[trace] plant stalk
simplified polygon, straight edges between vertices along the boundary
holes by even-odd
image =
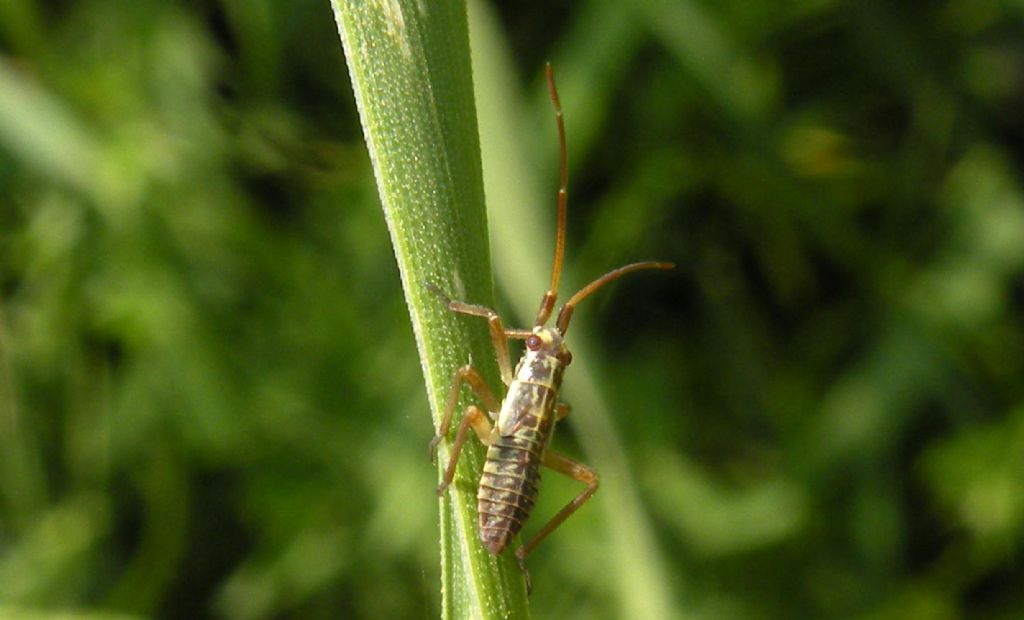
[[[457,299],[494,306],[479,142],[474,100],[465,3],[457,1],[382,0],[378,2],[332,0],[359,112],[405,294],[436,428],[456,368],[471,360],[496,392],[501,383],[484,320],[453,315],[427,287],[428,281]],[[476,441],[466,442],[454,481],[440,501],[442,593],[442,615],[446,618],[526,618],[528,611],[524,581],[510,553],[492,557],[477,541],[475,487],[483,461],[483,449]],[[449,442],[442,442],[439,452],[439,474],[449,457]],[[425,490],[421,501],[426,501],[432,490]]]

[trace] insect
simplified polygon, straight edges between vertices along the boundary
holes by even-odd
[[[503,383],[508,387],[504,400],[500,402],[472,364],[464,365],[456,372],[437,433],[428,446],[432,461],[439,443],[448,435],[463,384],[467,384],[483,406],[469,405],[457,429],[448,465],[437,493],[442,496],[454,478],[456,465],[470,428],[488,448],[478,490],[479,537],[486,549],[494,554],[501,554],[531,515],[538,491],[541,464],[587,485],[585,489],[556,514],[528,542],[517,549],[515,555],[529,590],[531,585],[525,557],[597,491],[599,483],[598,473],[589,466],[547,449],[557,422],[570,414],[569,405],[558,401],[564,372],[573,358],[564,340],[575,306],[605,285],[628,273],[649,269],[672,269],[674,264],[662,262],[639,262],[620,267],[598,278],[577,292],[560,308],[553,326],[546,326],[555,306],[564,252],[567,199],[567,151],[563,116],[551,66],[547,64],[546,73],[549,92],[555,112],[560,148],[560,177],[555,251],[549,289],[543,297],[532,329],[506,329],[499,314],[489,308],[453,300],[431,283],[427,287],[440,297],[450,311],[487,319]],[[514,371],[510,363],[508,339],[524,340],[525,352]]]

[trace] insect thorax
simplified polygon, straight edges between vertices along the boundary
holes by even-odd
[[[520,382],[544,385],[557,391],[560,387],[563,373],[570,357],[561,335],[555,328],[540,327],[534,329],[533,335],[527,340],[527,349],[515,370],[515,379]]]

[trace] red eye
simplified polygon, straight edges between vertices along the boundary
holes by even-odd
[[[532,351],[536,351],[541,348],[542,342],[540,338],[536,335],[532,335],[527,338],[525,343],[527,348]]]

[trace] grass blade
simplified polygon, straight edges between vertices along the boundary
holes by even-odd
[[[465,4],[446,1],[427,4],[397,0],[373,3],[336,0],[332,1],[406,297],[436,425],[454,370],[470,358],[495,389],[498,385],[496,365],[484,321],[451,315],[425,285],[430,281],[455,297],[493,306],[493,297],[478,135],[473,96]],[[470,441],[460,461],[456,483],[441,501],[442,610],[445,618],[521,618],[529,615],[522,579],[509,553],[496,559],[477,543],[474,481],[478,479],[483,453],[478,443]],[[438,461],[447,463],[447,444],[442,444]]]

